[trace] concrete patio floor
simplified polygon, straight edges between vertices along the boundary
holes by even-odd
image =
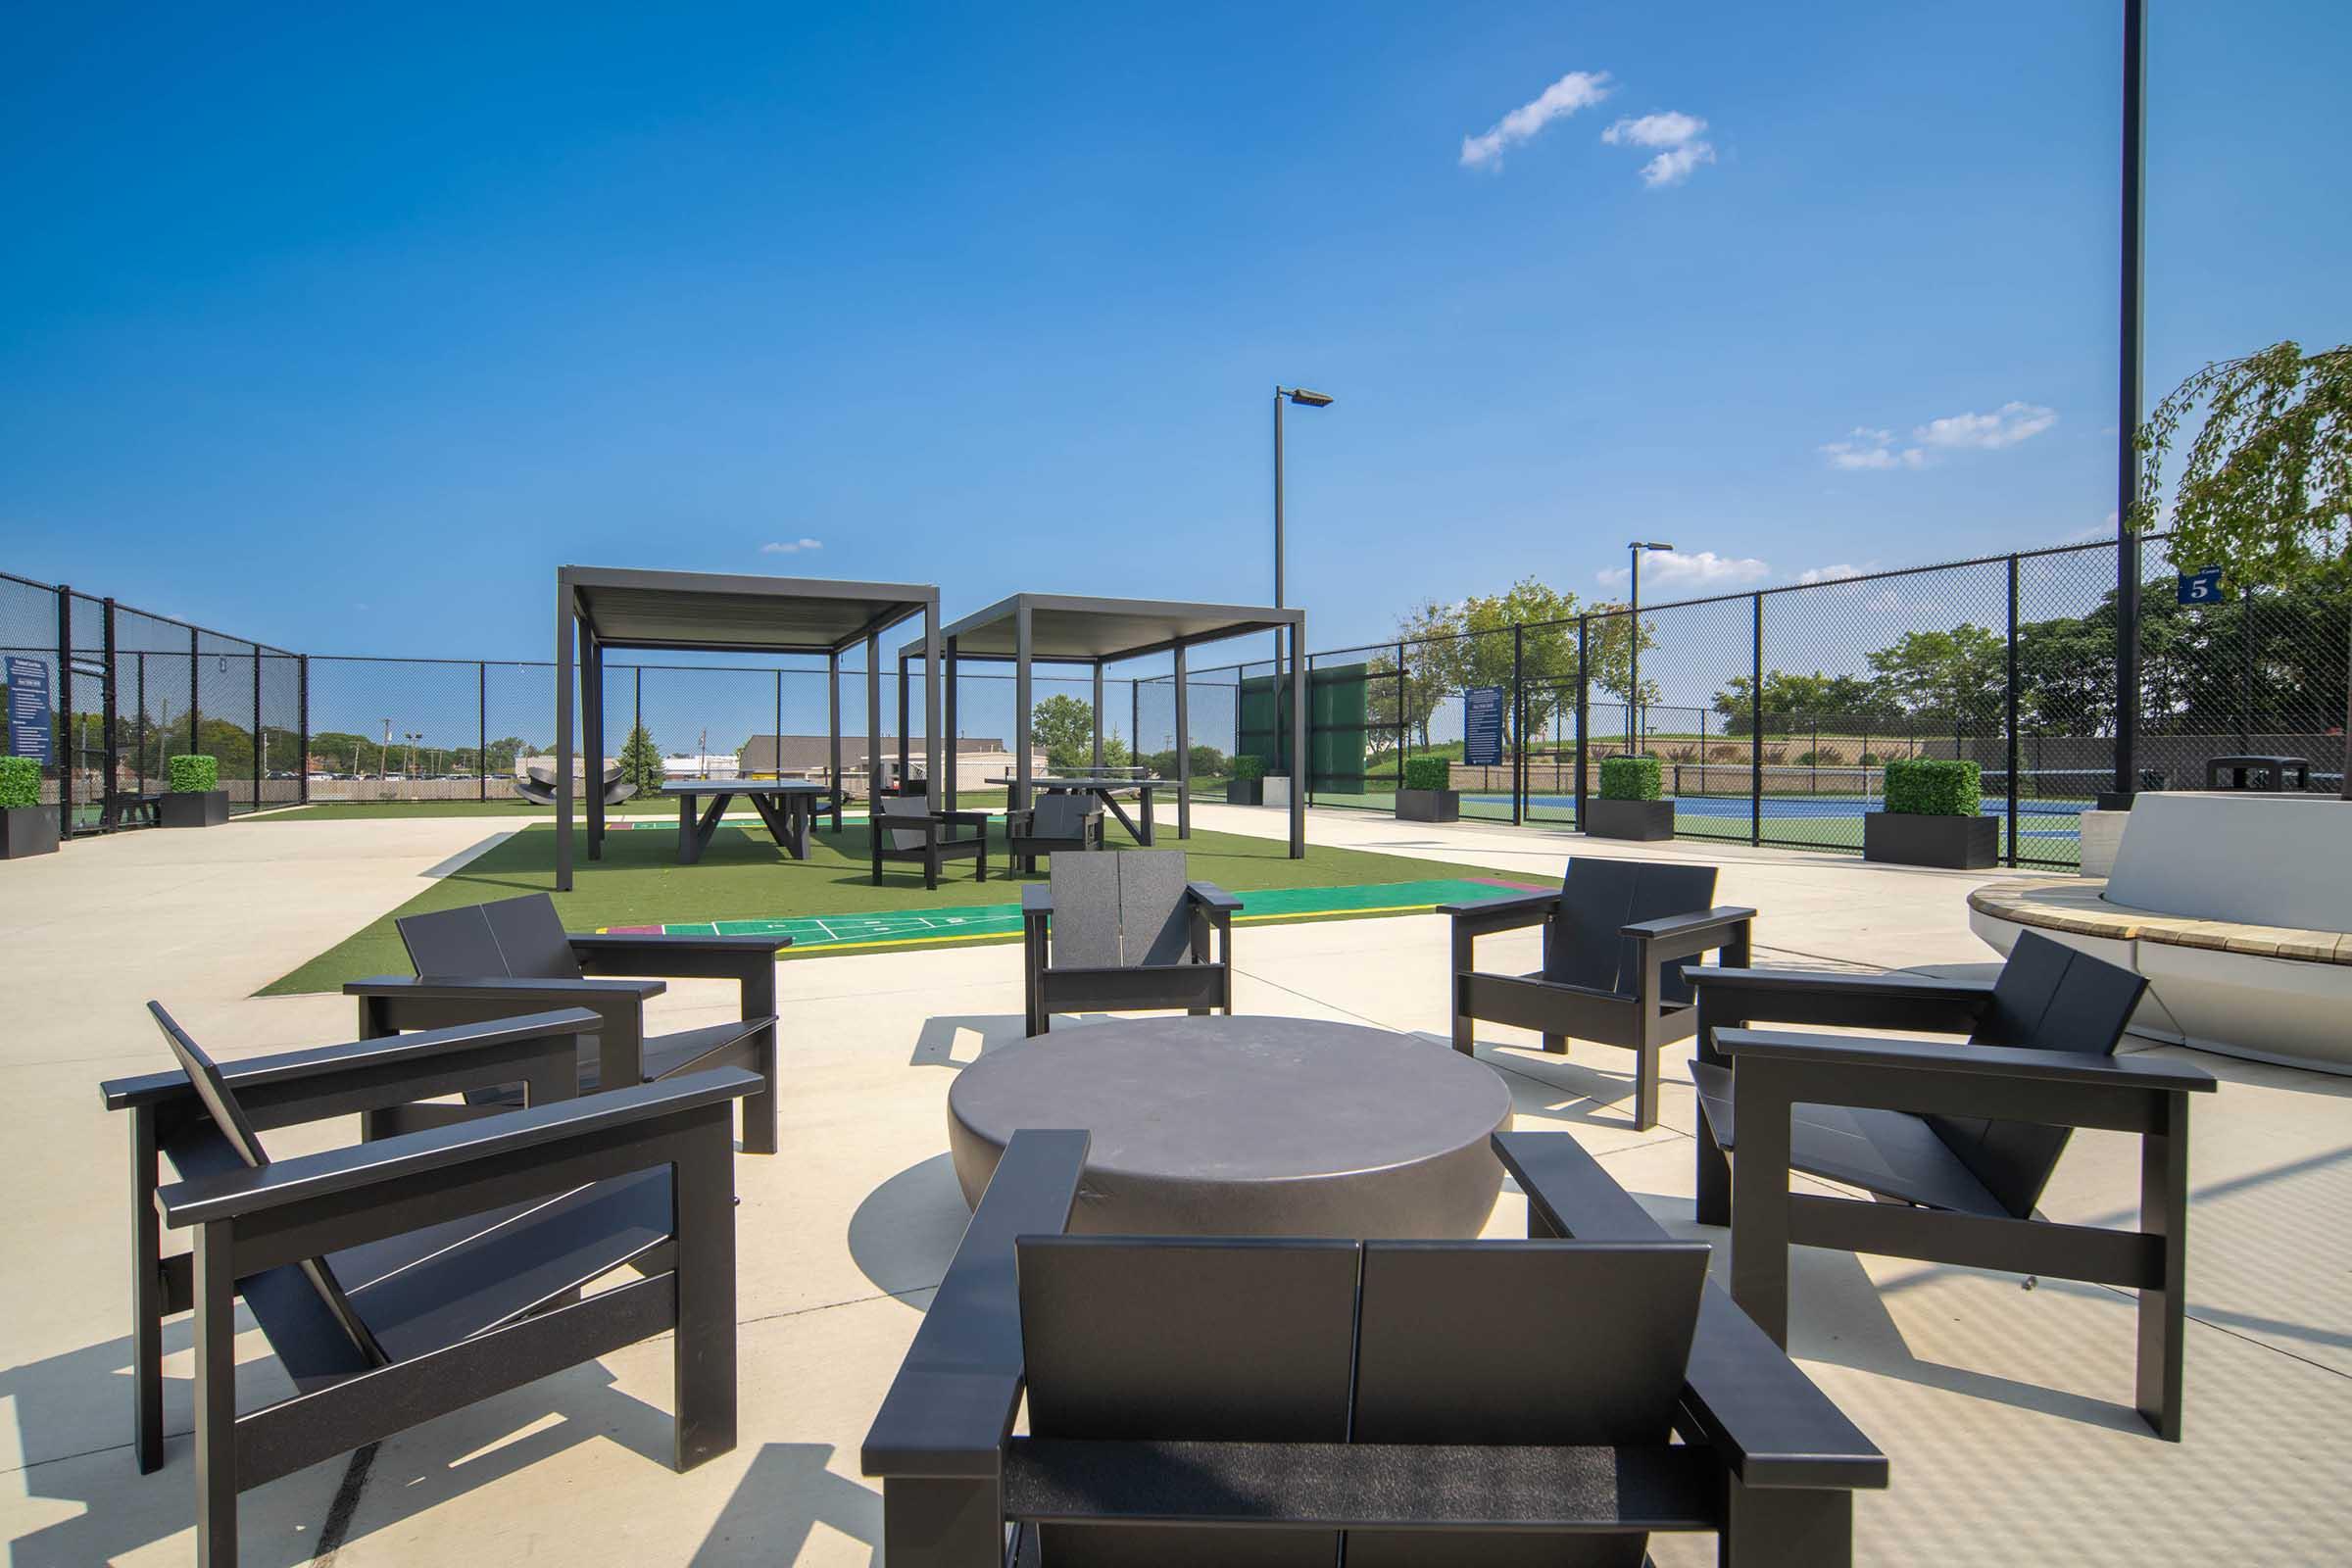
[[[247,1494],[241,1507],[248,1563],[864,1564],[879,1560],[880,1495],[857,1475],[858,1446],[966,1218],[946,1154],[944,1095],[959,1067],[1021,1035],[1016,948],[994,947],[798,959],[780,969],[788,1080],[779,1157],[738,1157],[742,1446],[686,1477],[670,1473],[667,1345],[645,1344]],[[2352,1398],[2352,1081],[2201,1056],[2225,1087],[2194,1106],[2185,1443],[2159,1443],[2132,1412],[2132,1300],[2120,1291],[1805,1250],[1794,1260],[1792,1352],[1892,1460],[1892,1489],[1858,1501],[1858,1562],[1942,1564],[2344,1560]],[[224,1057],[349,1038],[352,1012],[339,996],[254,999],[253,990],[415,893],[419,879],[503,828],[493,819],[236,823],[203,833],[133,833],[1,866],[0,1170],[12,1199],[0,1223],[12,1266],[0,1325],[0,1517],[15,1564],[176,1563],[193,1558],[188,1324],[167,1327],[167,1468],[141,1478],[129,1452],[124,1133],[98,1105],[97,1081],[168,1060],[140,1006],[154,996]],[[1610,845],[1551,831],[1418,824],[1327,809],[1311,815],[1314,840],[1555,878],[1567,853],[1695,859],[1722,866],[1721,901],[1758,906],[1761,962],[1870,967],[1984,964],[1993,956],[1967,931],[1964,894],[1990,877],[1868,866],[1851,858],[1698,844]],[[1238,1011],[1352,1019],[1444,1038],[1447,952],[1443,919],[1419,916],[1241,929]],[[1670,1056],[1662,1125],[1642,1135],[1628,1126],[1629,1056],[1596,1047],[1550,1058],[1499,1028],[1479,1049],[1511,1087],[1520,1128],[1571,1130],[1674,1231],[1724,1241],[1690,1223],[1692,1098]],[[2136,1215],[2137,1152],[2123,1135],[2078,1134],[2043,1203],[2056,1218],[2129,1224]],[[655,1015],[672,1026],[714,1018],[729,1004],[712,983],[674,982]],[[256,1334],[244,1336],[242,1404],[265,1403],[286,1388]],[[1281,812],[1208,806],[1200,825],[1275,836]],[[1461,1333],[1541,1336],[1561,1325],[1469,1315]],[[1711,1562],[1704,1539],[1656,1542],[1661,1565]],[[1507,1187],[1489,1233],[1523,1235],[1524,1204]],[[1536,942],[1522,935],[1492,944],[1496,961],[1533,966]],[[280,1153],[349,1139],[334,1128],[271,1141]]]

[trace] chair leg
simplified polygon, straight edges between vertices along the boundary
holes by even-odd
[[[1726,1477],[1726,1515],[1718,1545],[1718,1568],[1848,1568],[1852,1561],[1852,1493],[1841,1489],[1748,1488],[1735,1477]]]
[[[162,1317],[165,1309],[160,1252],[160,1223],[153,1201],[159,1173],[154,1108],[141,1104],[131,1109],[132,1236],[132,1357],[134,1415],[134,1451],[139,1472],[148,1475],[163,1465]]]
[[[1788,1192],[1792,1102],[1770,1079],[1769,1070],[1752,1057],[1735,1068],[1738,1158],[1733,1168],[1731,1292],[1735,1300],[1776,1344],[1786,1349],[1788,1309]]]
[[[736,1262],[731,1120],[723,1104],[714,1108],[712,1136],[693,1135],[693,1152],[674,1164],[676,1327],[673,1338],[674,1467],[682,1472],[735,1448],[737,1441]]]
[[[1563,1034],[1544,1033],[1542,1037],[1543,1049],[1546,1053],[1565,1056],[1570,1054],[1569,1039]]]
[[[1727,1227],[1731,1224],[1732,1201],[1732,1166],[1729,1156],[1717,1142],[1711,1126],[1702,1110],[1698,1118],[1694,1158],[1695,1220],[1702,1225]]]
[[[1661,1049],[1653,1045],[1642,1045],[1636,1048],[1636,1089],[1634,1122],[1636,1131],[1647,1131],[1654,1127],[1658,1118],[1660,1092]]]
[[[234,1246],[230,1222],[217,1221],[198,1227],[195,1243],[195,1440],[199,1568],[234,1568],[237,1558],[237,1495],[234,1366],[235,1315]]]
[[[2140,1288],[2137,1304],[2136,1408],[2165,1442],[2180,1442],[2182,1435],[2185,1252],[2185,1227],[2188,1209],[2187,1148],[2188,1095],[2182,1091],[2168,1094],[2165,1129],[2142,1135],[2140,1230],[2156,1238],[2161,1248],[2163,1285]]]
[[[777,1152],[779,1104],[778,1084],[780,1024],[771,1022],[761,1033],[755,1045],[756,1068],[763,1083],[759,1091],[742,1099],[741,1107],[743,1148],[746,1153],[768,1155]],[[747,974],[741,988],[742,1017],[772,1016],[776,1013],[775,962],[771,954]]]

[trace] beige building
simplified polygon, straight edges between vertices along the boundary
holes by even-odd
[[[741,775],[748,778],[822,779],[829,767],[829,737],[819,734],[761,735],[750,736],[741,751]],[[956,742],[956,787],[960,791],[989,789],[988,779],[1008,775],[1013,769],[1013,756],[1002,737],[964,737]],[[865,736],[845,734],[842,739],[842,763],[845,776],[857,789],[867,773]],[[882,737],[881,753],[885,779],[895,774],[900,747],[897,736]],[[907,744],[910,762],[919,773],[926,745],[925,737],[912,737]],[[1042,775],[1049,770],[1045,752],[1032,752],[1032,773]]]

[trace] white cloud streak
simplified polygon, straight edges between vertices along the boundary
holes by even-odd
[[[1799,573],[1794,580],[1797,584],[1813,584],[1861,576],[1876,569],[1877,562],[1859,564],[1839,564],[1807,568]]]
[[[1600,102],[1614,89],[1607,73],[1570,72],[1544,89],[1536,99],[1509,112],[1484,134],[1463,137],[1459,163],[1466,168],[1499,167],[1504,149],[1530,140],[1554,120],[1564,118]]]
[[[1644,556],[1642,574],[1645,588],[1653,584],[1662,588],[1718,588],[1758,581],[1772,574],[1767,562],[1752,558],[1726,558],[1710,550],[1691,553],[1671,551],[1650,553]],[[1597,571],[1595,580],[1614,588],[1626,588],[1630,579],[1630,566],[1618,566]]]
[[[1929,446],[1949,449],[1996,450],[2018,444],[2052,427],[2059,418],[2054,409],[2013,400],[1989,414],[1967,413],[1935,419],[1915,428],[1913,438]]]
[[[1644,183],[1654,189],[1683,183],[1699,165],[1715,162],[1714,145],[1700,138],[1708,126],[1705,120],[1678,112],[1671,111],[1619,119],[1602,132],[1603,143],[1660,150],[1640,171]]]
[[[1928,461],[1928,454],[1919,447],[1894,448],[1891,430],[1857,426],[1842,440],[1826,444],[1820,448],[1833,468],[1851,471],[1923,467]]]
[[[760,553],[770,555],[788,555],[822,549],[822,541],[814,538],[803,537],[795,540],[769,542],[760,547]]]

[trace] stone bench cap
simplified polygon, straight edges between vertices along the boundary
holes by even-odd
[[[2260,956],[2352,966],[2352,934],[2201,919],[2114,905],[2103,900],[2104,879],[2069,878],[2061,881],[1993,883],[1971,892],[1967,900],[1972,910],[2029,927],[2119,940],[2209,949]]]

